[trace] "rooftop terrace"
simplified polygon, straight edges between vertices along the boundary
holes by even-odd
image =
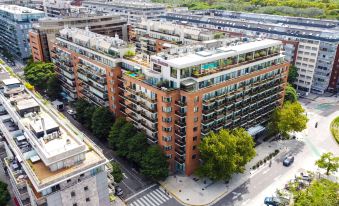
[[[6,11],[6,12],[14,14],[42,14],[45,12],[37,10],[36,10],[29,8],[16,5],[0,5],[0,10]]]

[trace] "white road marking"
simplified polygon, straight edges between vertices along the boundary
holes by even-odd
[[[264,171],[263,170],[262,174],[265,174],[271,170],[269,169],[268,169]]]
[[[144,206],[144,204],[138,199],[135,201],[139,203],[137,204],[141,204],[139,205]]]
[[[159,194],[154,190],[152,193],[165,202],[168,200],[165,199]]]
[[[143,198],[145,197],[142,197],[138,199],[147,205],[149,205],[149,203]],[[150,205],[154,206],[156,205],[152,204]]]
[[[158,184],[154,184],[148,187],[143,190],[140,191],[126,199],[125,200],[126,202],[131,199],[140,194],[153,187],[157,185]]]
[[[127,177],[125,173],[122,173],[125,178],[128,179],[128,175]]]
[[[154,194],[153,193],[149,193],[149,195],[153,197],[156,201],[160,202],[160,204],[164,203],[166,201],[164,201]]]
[[[274,181],[275,181],[279,179],[282,175],[280,175],[276,177],[275,176]]]
[[[153,199],[150,199],[146,196],[144,196],[143,199],[144,199],[152,205],[157,206],[155,205],[159,205],[153,201],[151,200]]]
[[[167,200],[169,200],[169,197],[165,194],[161,191],[163,190],[157,189],[156,192],[159,192],[160,195]]]
[[[147,194],[146,197],[147,197],[152,200],[154,200],[152,201],[159,205],[163,204],[161,203],[163,202],[159,200],[155,197],[150,194]]]

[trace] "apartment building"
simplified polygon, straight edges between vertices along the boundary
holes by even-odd
[[[265,126],[275,108],[282,105],[287,78],[289,63],[284,60],[284,55],[281,50],[282,45],[281,41],[267,39],[250,42],[240,42],[216,48],[207,49],[203,46],[199,45],[174,48],[151,57],[149,63],[137,58],[123,58],[121,66],[123,73],[119,85],[121,102],[121,113],[138,128],[145,131],[149,142],[159,144],[163,149],[170,163],[170,170],[191,175],[200,164],[198,147],[202,137],[213,131],[217,131],[223,128],[231,129],[238,127],[246,128],[254,136]]]
[[[162,51],[162,50],[189,44],[195,44],[199,42],[212,40],[218,38],[224,38],[223,33],[200,28],[171,23],[166,21],[142,20],[142,22],[134,24],[129,31],[129,36],[130,41],[136,45],[137,50],[148,55],[153,55]]]
[[[101,150],[94,145],[90,140],[77,130],[72,128],[59,117],[55,112],[48,108],[29,91],[23,85],[17,78],[10,78],[2,81],[2,88],[0,94],[0,124],[1,136],[5,139],[2,143],[6,153],[3,163],[7,172],[12,189],[15,196],[15,202],[21,206],[41,206],[45,205],[52,206],[86,206],[90,205],[95,206],[101,205],[106,206],[110,205],[109,198],[108,180],[105,165],[108,161],[103,155]]]
[[[44,11],[47,15],[51,17],[66,16],[70,15],[71,11],[71,2],[73,1],[67,0],[43,0],[43,5]]]
[[[94,1],[83,1],[82,6],[86,7],[89,11],[93,11],[101,13],[115,14],[120,15],[128,19],[128,22],[132,24],[139,22],[143,19],[154,19],[162,15],[166,12],[166,6],[162,4],[157,3],[153,3],[149,1],[141,0],[143,1],[129,0],[96,0]]]
[[[9,52],[15,57],[23,61],[27,60],[31,56],[31,51],[29,48],[29,37],[28,32],[32,27],[32,23],[45,16],[44,12],[28,8],[15,5],[0,5],[0,43],[1,47]]]
[[[206,11],[199,11],[194,14],[185,12],[177,13],[168,13],[161,18],[171,21],[174,21],[179,23],[192,25],[204,28],[220,30],[233,33],[240,33],[249,36],[264,38],[268,38],[281,40],[284,44],[286,59],[297,66],[299,75],[295,83],[298,89],[302,93],[307,93],[312,92],[321,94],[328,90],[336,91],[339,86],[339,64],[338,60],[339,52],[338,48],[339,40],[339,21],[331,20],[294,17],[289,17],[272,15],[214,10],[208,10]]]
[[[117,35],[121,38],[127,41],[128,37],[127,24],[127,20],[120,17],[116,15],[95,15],[85,14],[87,15],[76,14],[76,15],[59,18],[52,18],[50,17],[39,19],[38,23],[34,24],[33,25],[32,29],[29,33],[29,37],[32,54],[34,61],[50,61],[50,52],[55,41],[57,33],[66,26],[70,26],[80,28],[84,28],[86,27],[93,32],[109,36],[113,36]]]
[[[113,37],[110,37],[94,33],[86,29],[86,30],[74,28],[66,28],[60,31],[60,35],[56,38],[56,42],[52,51],[51,56],[52,61],[56,66],[56,71],[59,75],[64,93],[65,97],[70,101],[73,101],[77,98],[82,98],[99,106],[105,106],[110,108],[112,112],[119,114],[118,94],[117,92],[118,83],[117,78],[120,74],[121,70],[117,68],[121,62],[120,59],[129,51],[134,52],[135,48],[129,45],[117,36]]]
[[[286,85],[289,63],[284,60],[284,55],[281,50],[282,42],[277,40],[255,40],[244,38],[232,41],[226,45],[207,47],[204,43],[178,47],[174,47],[147,58],[142,55],[125,55],[136,51],[120,39],[105,37],[89,31],[73,28],[66,28],[61,30],[52,54],[52,60],[55,64],[64,88],[68,95],[75,94],[69,99],[82,98],[101,106],[107,106],[118,116],[124,116],[138,128],[145,131],[149,143],[158,144],[162,147],[170,163],[170,171],[191,175],[199,164],[199,154],[198,147],[202,137],[206,135],[211,131],[217,131],[223,128],[245,127],[254,136],[263,129],[275,108],[283,104],[284,90]]]

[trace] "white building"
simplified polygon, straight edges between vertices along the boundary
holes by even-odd
[[[4,160],[12,187],[17,200],[20,206],[30,205],[35,206],[45,205],[52,206],[86,206],[90,205],[95,206],[105,206],[109,205],[109,194],[107,174],[105,167],[107,160],[99,149],[93,144],[80,132],[73,129],[68,126],[53,112],[31,94],[21,83],[18,79],[12,78],[3,80],[3,90],[0,95],[0,128],[5,140],[7,157]]]

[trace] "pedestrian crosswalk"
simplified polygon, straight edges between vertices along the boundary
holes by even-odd
[[[158,189],[153,190],[142,196],[132,200],[130,203],[127,204],[130,206],[158,206],[163,204],[172,198],[171,196],[166,194],[164,190],[161,188],[156,188]]]

